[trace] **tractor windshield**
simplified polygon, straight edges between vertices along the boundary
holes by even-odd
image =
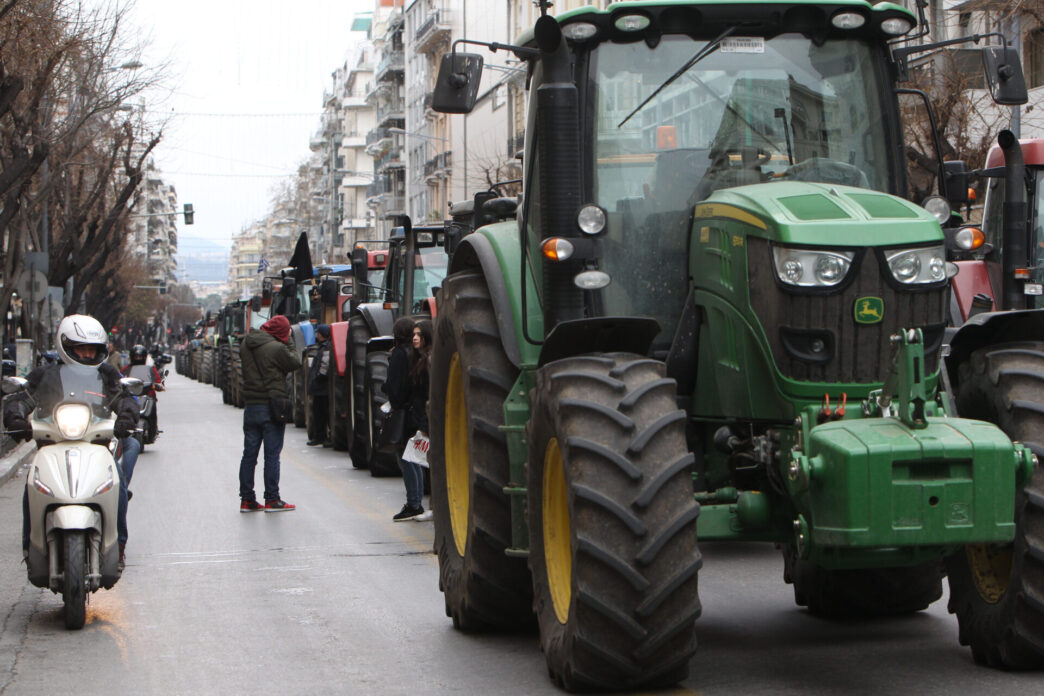
[[[603,267],[615,281],[604,291],[606,305],[657,317],[663,326],[673,326],[685,300],[687,271],[685,262],[665,270],[664,259],[687,259],[692,207],[718,189],[776,181],[796,180],[849,185],[896,193],[895,159],[900,148],[886,115],[893,106],[882,101],[886,79],[883,55],[873,45],[854,39],[826,41],[818,45],[800,34],[784,34],[771,39],[729,36],[665,87],[665,83],[708,44],[672,34],[651,49],[645,42],[600,45],[592,57],[594,200],[609,212],[610,222]]]

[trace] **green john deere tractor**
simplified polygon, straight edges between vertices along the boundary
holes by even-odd
[[[932,46],[898,46],[922,20],[896,4],[842,0],[835,2],[630,2],[545,16],[514,46],[482,44],[510,51],[526,63],[529,100],[522,199],[516,219],[483,225],[457,243],[440,299],[431,369],[431,469],[436,548],[447,614],[463,630],[538,625],[551,677],[567,689],[630,689],[672,684],[687,676],[699,613],[697,539],[777,543],[798,604],[823,617],[869,617],[919,611],[941,596],[944,559],[961,558],[972,579],[951,584],[952,605],[977,659],[999,635],[1010,641],[996,664],[1037,667],[1044,661],[1043,576],[1011,578],[1029,595],[1012,610],[991,610],[1009,580],[995,572],[1012,541],[1040,535],[1026,528],[1025,499],[1040,497],[1036,456],[994,423],[962,418],[947,391],[940,353],[951,295],[940,219],[901,197],[907,186],[895,76],[905,74],[907,56]],[[466,114],[479,93],[482,56],[455,51],[444,56],[432,103],[437,111]],[[1003,45],[983,48],[987,79],[996,102],[1015,103],[1026,96],[1017,54]],[[1044,399],[1031,390],[1020,396],[1044,412]],[[1030,566],[1019,561],[1006,566],[1014,577]]]

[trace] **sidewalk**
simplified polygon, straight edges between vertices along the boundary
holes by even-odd
[[[0,459],[0,485],[1,485],[17,474],[22,466],[28,463],[37,450],[34,440],[22,443],[8,454]]]

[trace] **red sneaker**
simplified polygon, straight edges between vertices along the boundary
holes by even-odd
[[[256,501],[252,501],[242,500],[241,503],[240,512],[242,513],[258,511],[263,511],[265,507]]]
[[[295,509],[295,505],[287,502],[280,499],[281,500],[266,500],[264,508],[265,512],[270,512],[291,511]]]

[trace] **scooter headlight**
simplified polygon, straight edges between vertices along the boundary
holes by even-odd
[[[814,250],[798,248],[773,247],[773,256],[776,273],[779,280],[788,285],[803,287],[832,287],[841,283],[847,275],[855,255],[855,251]]]
[[[945,251],[943,246],[934,246],[910,249],[890,250],[885,252],[885,258],[888,266],[894,278],[899,282],[910,285],[927,284],[941,282],[947,278],[947,272],[945,260]]]
[[[82,404],[63,404],[56,408],[54,414],[55,422],[65,440],[78,440],[82,438],[90,424],[91,416],[90,406]]]

